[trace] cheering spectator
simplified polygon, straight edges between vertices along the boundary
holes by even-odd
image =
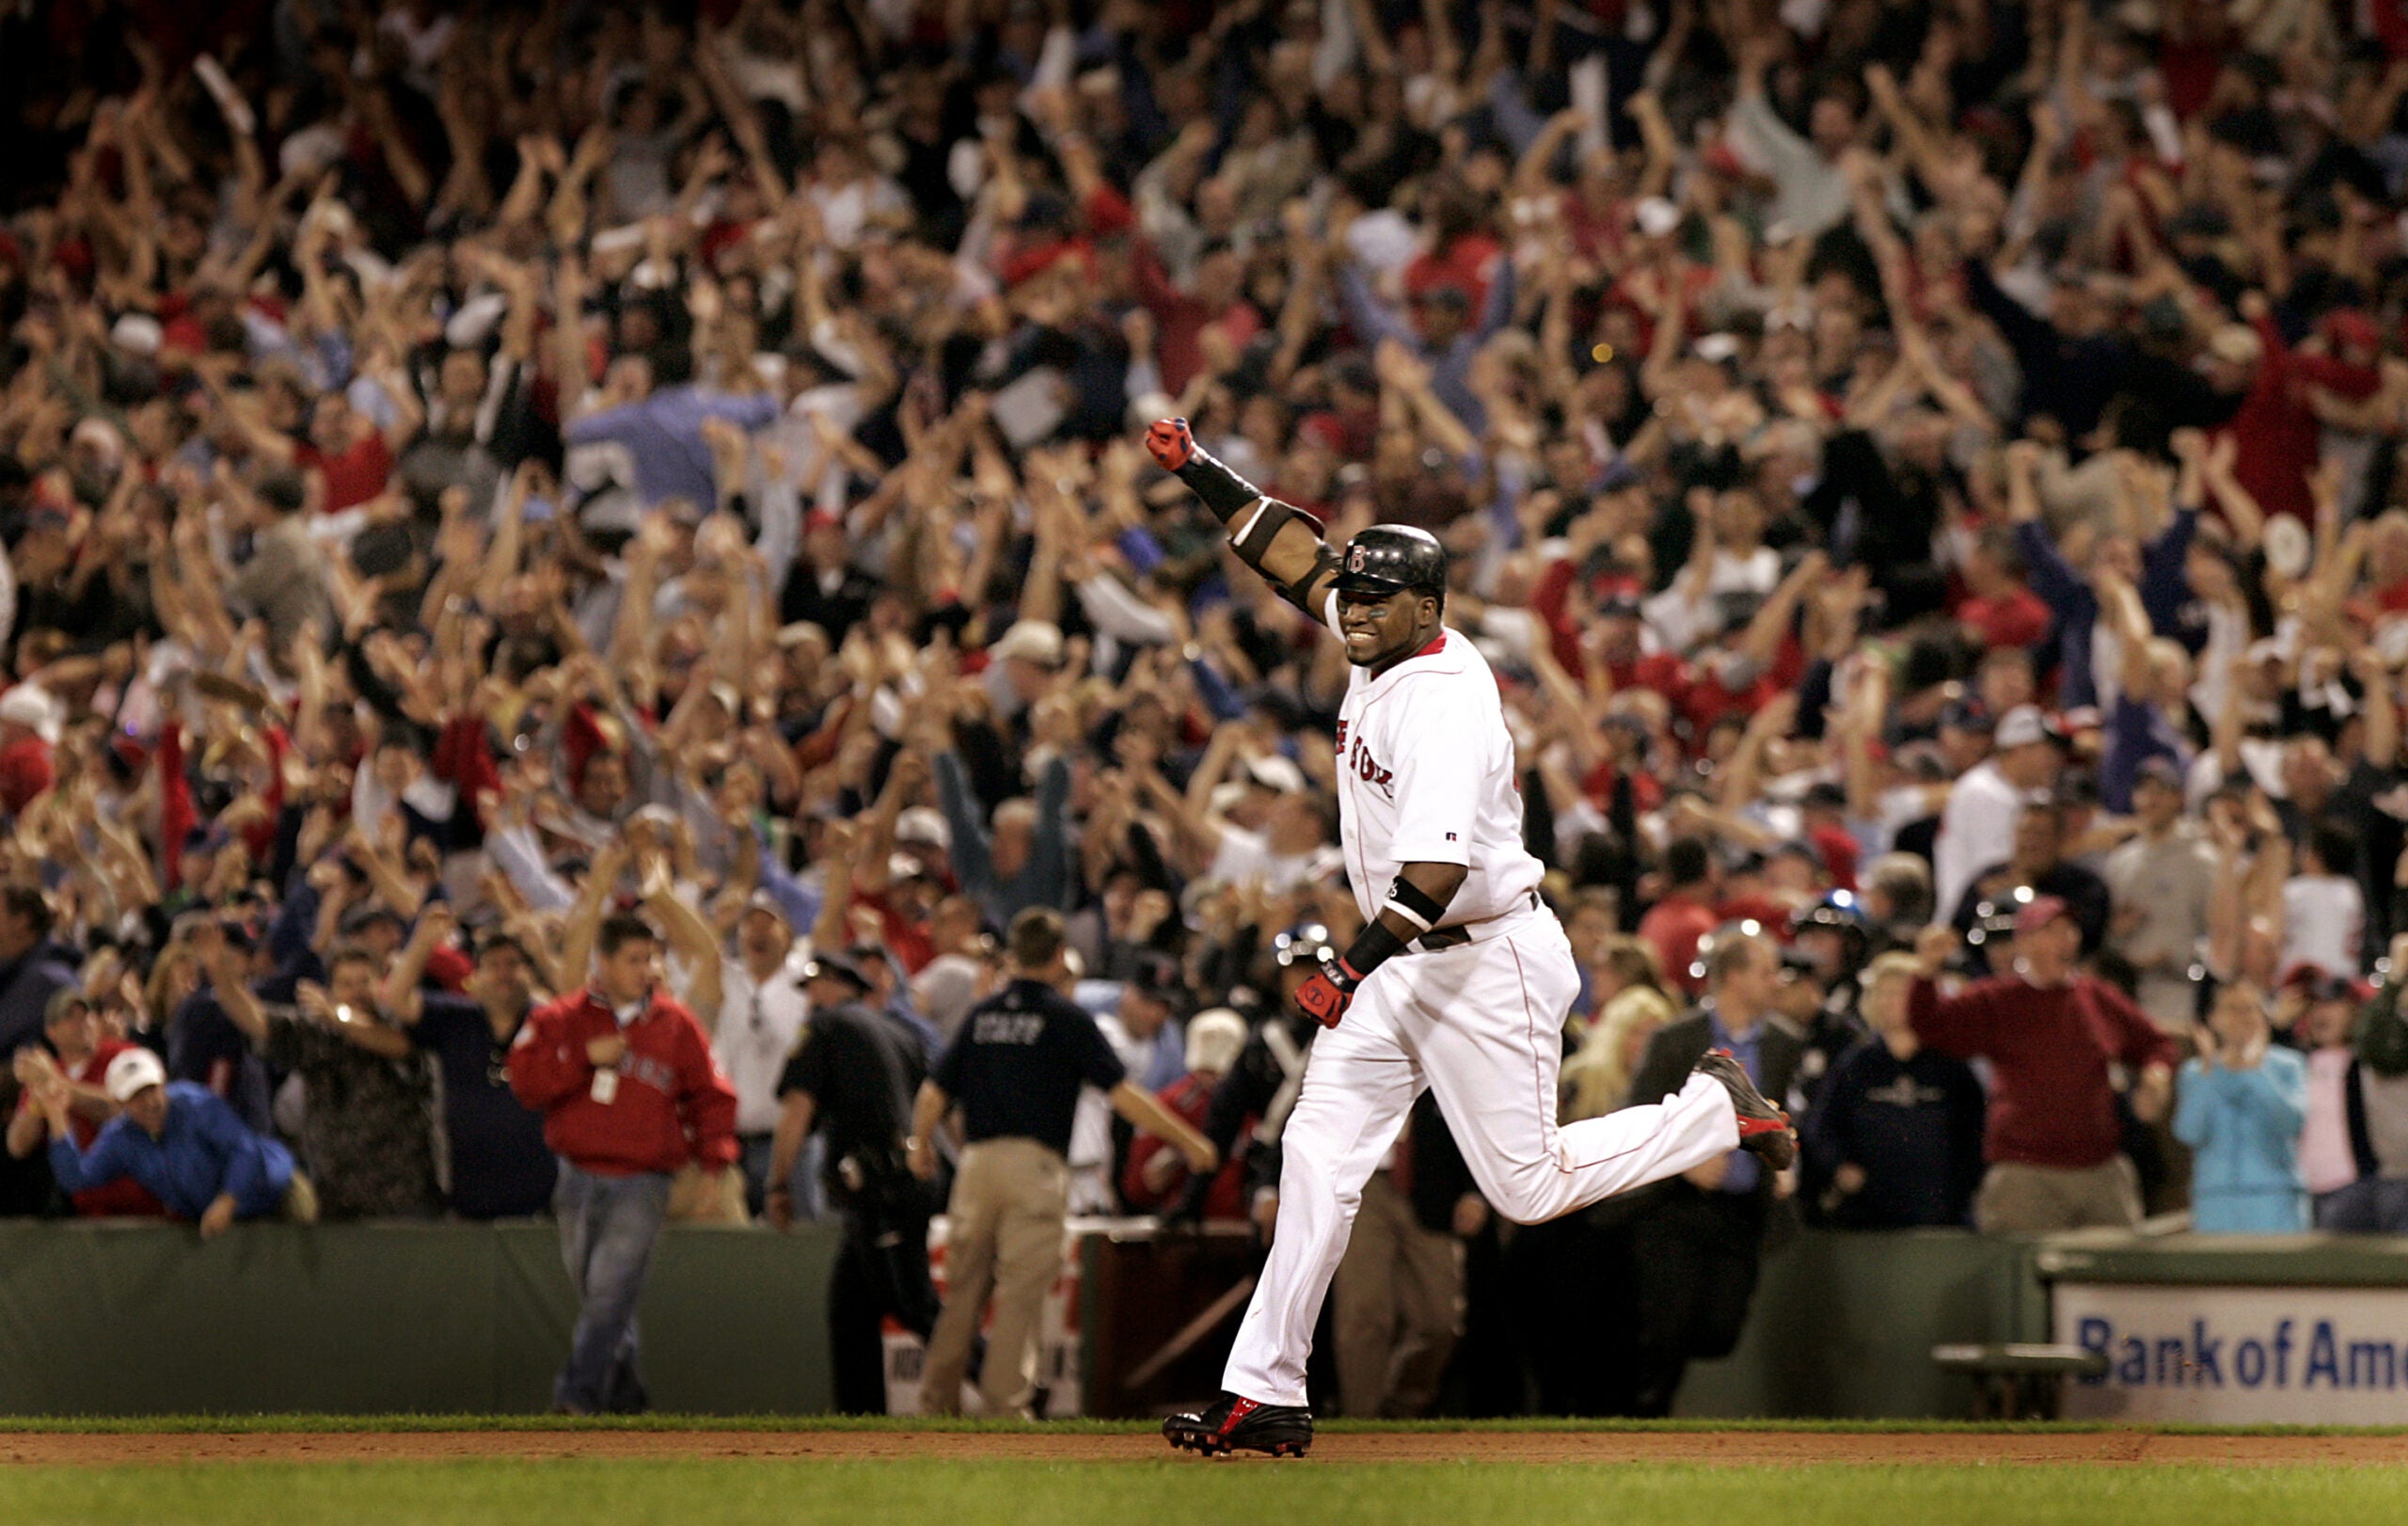
[[[423,1061],[397,1022],[386,1014],[380,997],[380,959],[360,944],[339,945],[327,960],[327,984],[299,981],[293,1009],[271,1009],[260,1001],[242,976],[242,953],[221,936],[202,950],[227,1017],[260,1047],[273,1068],[301,1077],[306,1096],[301,1152],[325,1218],[431,1216],[439,1204],[433,1157],[433,1098]]]
[[[2003,910],[2031,903],[2037,897],[2052,897],[2063,902],[2082,935],[2082,953],[2090,954],[2105,935],[2112,913],[2109,889],[2097,873],[2066,858],[2067,809],[2053,801],[2028,802],[2018,815],[2013,831],[2013,850],[2004,862],[1979,869],[1951,918],[1960,933],[1969,932],[1986,914],[1985,908]]]
[[[2261,993],[2243,981],[2221,989],[2209,1017],[2213,1042],[2181,1067],[2173,1130],[2194,1152],[2191,1197],[2193,1228],[2201,1232],[2288,1232],[2308,1228],[2308,1204],[2297,1155],[2306,1108],[2307,1065],[2295,1051],[2273,1046]]]
[[[1911,955],[1883,955],[1866,971],[1860,1009],[1874,1036],[1841,1057],[1808,1118],[1804,1137],[1809,1182],[1816,1184],[1828,1222],[1846,1229],[1877,1229],[1965,1225],[1982,1177],[1985,1100],[1979,1082],[1966,1063],[1923,1044],[1909,1018],[1909,999],[1917,967]]]
[[[11,1054],[38,1041],[50,1001],[58,991],[72,986],[76,978],[67,951],[54,941],[55,913],[49,898],[37,889],[13,883],[0,889],[0,1052]]]
[[[7,1130],[9,1155],[23,1160],[43,1148],[47,1134],[47,1114],[40,1099],[55,1078],[66,1090],[74,1145],[89,1152],[103,1126],[118,1116],[119,1108],[105,1089],[105,1073],[118,1056],[135,1047],[121,1039],[101,1037],[101,1025],[90,1003],[80,991],[69,987],[53,994],[42,1028],[47,1048],[20,1050],[14,1059],[14,1075],[23,1089]],[[155,1195],[137,1180],[128,1177],[71,1194],[75,1212],[82,1216],[160,1216],[166,1212]]]
[[[103,1080],[106,1096],[121,1114],[102,1128],[87,1151],[73,1138],[71,1083],[55,1071],[44,1076],[36,1094],[51,1134],[50,1153],[53,1173],[63,1190],[72,1194],[97,1189],[127,1177],[142,1184],[176,1216],[196,1223],[203,1240],[222,1233],[239,1219],[277,1216],[304,1224],[317,1219],[317,1205],[309,1183],[282,1144],[248,1130],[223,1102],[194,1084],[167,1081],[163,1064],[148,1049],[131,1048],[114,1057]]]
[[[2016,829],[2027,805],[2036,803],[2053,781],[2061,765],[2060,739],[2036,707],[2022,706],[1997,719],[1991,756],[1971,768],[1950,791],[1934,847],[1934,891],[1939,906],[1953,913],[1961,906],[1984,871],[2011,858],[2016,842]]]
[[[1736,1345],[1757,1280],[1763,1241],[1795,1184],[1766,1171],[1756,1156],[1736,1151],[1651,1191],[1655,1194],[1636,1229],[1640,1301],[1638,1409],[1645,1415],[1668,1414],[1688,1362],[1725,1356]],[[1733,927],[1716,931],[1705,959],[1707,993],[1698,1011],[1658,1031],[1648,1045],[1629,1092],[1632,1105],[1656,1102],[1677,1090],[1708,1049],[1728,1050],[1746,1067],[1759,1089],[1776,1097],[1788,1094],[1802,1051],[1799,1041],[1773,1019],[1782,963],[1775,941],[1762,932]]]
[[[1983,1153],[1988,1167],[1975,1205],[1975,1225],[1986,1232],[2036,1233],[2095,1226],[2130,1227],[2142,1216],[2137,1173],[2121,1148],[2122,1125],[2112,1069],[2120,1065],[2134,1077],[2130,1107],[2143,1122],[2162,1119],[2171,1101],[2174,1046],[2125,997],[2074,965],[2082,936],[2065,901],[2045,895],[2030,901],[2013,917],[2012,969],[1945,995],[1934,982],[1958,943],[1953,929],[1930,928],[1917,944],[1918,973],[1909,997],[1909,1019],[1916,1038],[1943,1055],[1988,1060],[1992,1080]]]
[[[748,1210],[765,1212],[768,1192],[774,1185],[793,1189],[788,1176],[772,1177],[772,1138],[780,1119],[779,1077],[802,1040],[809,1005],[800,983],[796,939],[783,904],[766,891],[755,891],[745,904],[736,925],[736,952],[724,958],[721,980],[722,994],[712,1035],[713,1052],[737,1100],[737,1128]]]
[[[2111,898],[2109,950],[2134,973],[2136,1003],[2163,1032],[2188,1033],[2198,1019],[2194,970],[2204,950],[2215,859],[2196,825],[2184,818],[2182,779],[2170,761],[2152,759],[2141,765],[2131,792],[2138,832],[2108,855],[2102,871]]]
[[[421,981],[438,952],[449,952],[453,919],[444,902],[430,903],[385,980],[379,999],[432,1060],[441,1080],[441,1105],[449,1178],[445,1200],[452,1212],[469,1219],[532,1216],[544,1212],[558,1183],[558,1166],[545,1141],[543,1117],[521,1103],[510,1086],[508,1054],[536,1004],[535,969],[527,949],[503,929],[489,930],[476,945],[472,967],[459,993],[426,987]]]
[[[1229,1009],[1216,1009],[1196,1014],[1185,1026],[1184,1073],[1158,1093],[1159,1102],[1201,1132],[1207,1126],[1215,1089],[1235,1066],[1249,1039],[1244,1020]],[[1132,1141],[1121,1181],[1121,1200],[1135,1211],[1166,1210],[1182,1197],[1191,1173],[1175,1150],[1158,1136],[1142,1135]],[[1244,1161],[1230,1155],[1212,1177],[1201,1209],[1203,1218],[1225,1221],[1246,1220]]]

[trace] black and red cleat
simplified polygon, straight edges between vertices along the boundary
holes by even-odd
[[[1163,1423],[1164,1435],[1174,1448],[1212,1456],[1226,1455],[1238,1449],[1263,1452],[1274,1457],[1304,1457],[1311,1445],[1314,1421],[1306,1407],[1266,1405],[1225,1392],[1217,1402],[1201,1412],[1175,1413]]]
[[[1760,1093],[1743,1065],[1728,1050],[1710,1050],[1694,1068],[1695,1073],[1707,1075],[1722,1084],[1731,1096],[1738,1121],[1741,1148],[1758,1154],[1772,1170],[1785,1169],[1796,1160],[1798,1139],[1786,1112]]]

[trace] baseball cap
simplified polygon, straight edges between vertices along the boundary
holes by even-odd
[[[2309,961],[2297,961],[2283,970],[2275,984],[2276,990],[2298,990],[2311,1001],[2350,1001],[2362,1003],[2372,998],[2373,987],[2363,980],[2345,974],[2332,972]]]
[[[2070,909],[2067,901],[2058,896],[2037,896],[2015,914],[2014,930],[2019,937],[2027,936],[2046,927],[2059,918],[2070,916]]]
[[[88,1010],[91,1005],[79,987],[69,985],[54,993],[45,1005],[42,1023],[46,1025],[65,1020],[73,1010],[80,1009]]]
[[[865,993],[871,989],[871,983],[867,976],[848,953],[829,953],[815,956],[800,971],[798,983],[806,983],[816,978],[832,978],[849,981],[858,991]]]
[[[1187,1071],[1225,1073],[1233,1068],[1246,1041],[1248,1029],[1235,1009],[1218,1007],[1197,1014],[1187,1024],[1184,1060]]]
[[[1291,760],[1280,755],[1268,755],[1248,761],[1244,766],[1248,780],[1260,787],[1281,794],[1300,793],[1307,787],[1302,770]]]
[[[104,1075],[104,1089],[110,1101],[121,1105],[149,1087],[164,1085],[167,1079],[165,1068],[157,1055],[146,1048],[135,1047],[120,1053],[109,1063]]]
[[[1999,719],[1994,735],[1996,745],[2003,750],[2043,742],[2057,742],[2063,739],[2036,706],[2022,705],[2009,709]]]
[[[951,844],[950,825],[939,811],[930,806],[911,806],[899,813],[894,837],[898,844],[911,844],[949,850]]]
[[[755,889],[747,899],[744,908],[745,913],[762,912],[771,915],[791,929],[791,919],[784,904],[767,890]]]
[[[0,721],[19,724],[33,732],[46,744],[56,745],[61,732],[61,706],[46,691],[36,684],[21,683],[0,695]]]
[[[997,663],[1022,658],[1047,667],[1056,666],[1062,661],[1064,653],[1063,636],[1058,627],[1048,621],[1023,619],[1011,626],[989,650],[990,658]]]

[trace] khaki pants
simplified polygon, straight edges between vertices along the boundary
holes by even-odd
[[[2036,1234],[2088,1228],[2127,1228],[2138,1226],[2142,1217],[2137,1173],[2130,1159],[2119,1153],[2107,1162],[2088,1168],[2057,1168],[2013,1163],[1993,1164],[1987,1173],[1975,1202],[1975,1227],[1985,1233]]]
[[[281,1216],[288,1223],[313,1224],[318,1222],[320,1215],[319,1203],[313,1185],[306,1174],[296,1168],[293,1171],[280,1207]]]
[[[990,1416],[1025,1416],[1034,1394],[1038,1328],[1044,1297],[1060,1271],[1069,1176],[1064,1157],[1031,1138],[997,1138],[968,1146],[960,1158],[948,1210],[947,1296],[931,1335],[922,1387],[923,1413],[957,1414],[970,1348],[991,1294],[994,1312],[980,1385],[984,1412]]]
[[[733,1168],[709,1171],[690,1162],[673,1177],[667,1215],[668,1222],[744,1225],[751,1221],[745,1202],[745,1186],[742,1170]]]
[[[1420,1224],[1406,1195],[1396,1187],[1389,1172],[1382,1169],[1366,1184],[1353,1231],[1334,1281],[1336,1358],[1343,1413],[1354,1418],[1416,1418],[1428,1413],[1461,1330],[1464,1309],[1463,1247],[1452,1235],[1430,1231]]]

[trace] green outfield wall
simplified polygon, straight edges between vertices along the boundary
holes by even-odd
[[[125,1414],[205,1412],[536,1412],[545,1408],[575,1310],[549,1223],[245,1227],[205,1245],[186,1227],[0,1221],[0,1414]],[[1963,1418],[1973,1411],[1971,1385],[1931,1366],[1937,1343],[2050,1339],[2049,1279],[2161,1287],[2178,1316],[2181,1287],[2400,1289],[2408,1296],[2408,1241],[2206,1242],[2190,1236],[2071,1235],[2039,1245],[1932,1232],[1870,1235],[1799,1233],[1769,1256],[1741,1346],[1730,1359],[1693,1367],[1678,1412],[1698,1417]],[[807,1225],[788,1233],[683,1226],[663,1234],[642,1311],[647,1380],[657,1408],[695,1414],[813,1413],[830,1404],[824,1304],[837,1241],[833,1230]],[[1149,1253],[1116,1239],[1120,1271],[1100,1276],[1101,1239],[1088,1247],[1084,1388],[1110,1409],[1135,1410],[1143,1402],[1095,1365],[1133,1369],[1157,1344],[1165,1303],[1199,1306],[1230,1281],[1236,1263],[1192,1242]],[[2299,1325],[2303,1381],[2315,1325]],[[2408,1404],[2408,1363],[2398,1393]]]

